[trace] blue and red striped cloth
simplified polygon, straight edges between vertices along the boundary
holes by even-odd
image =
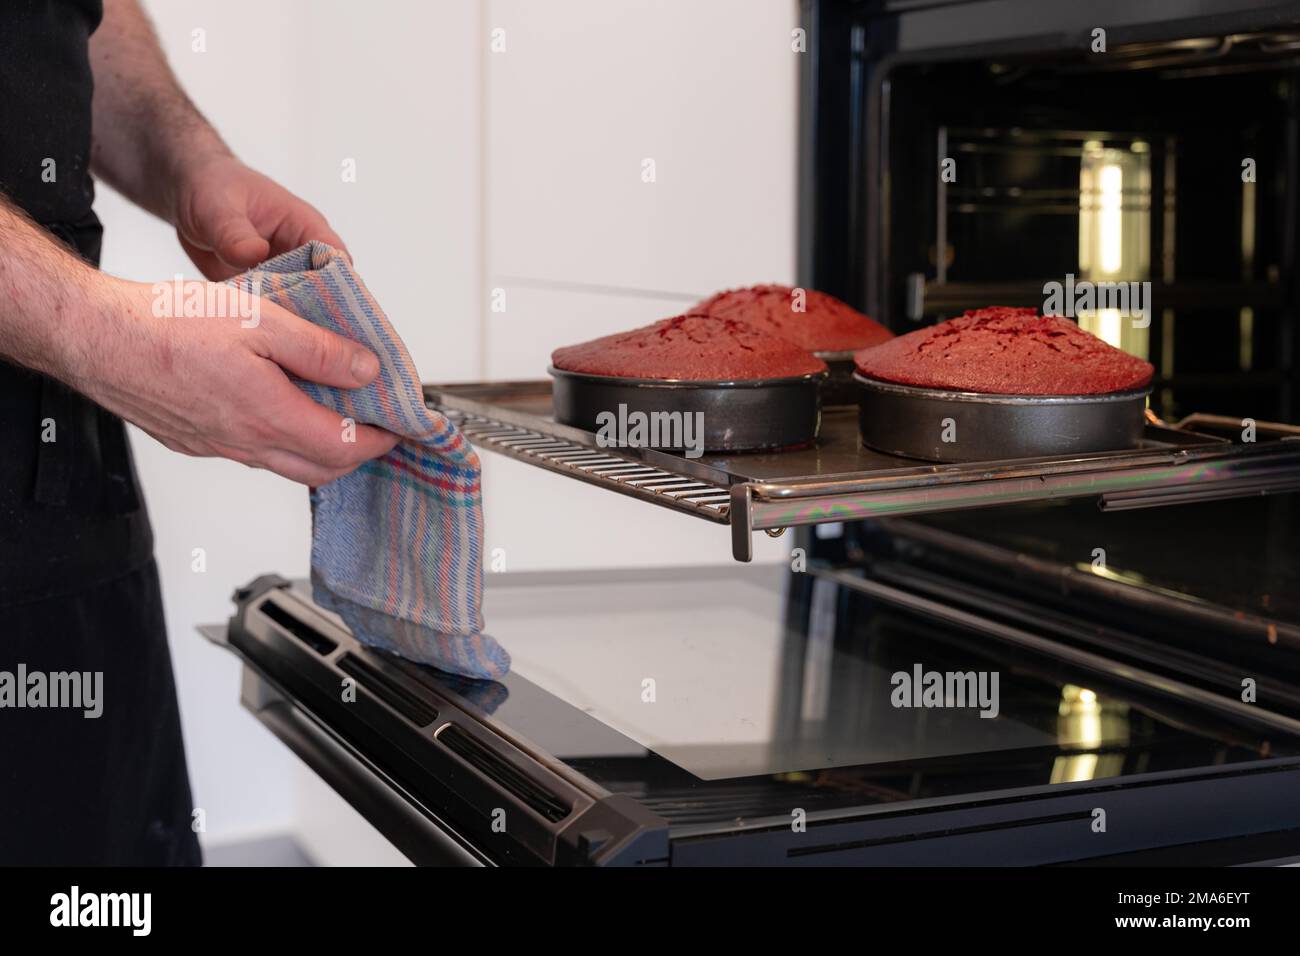
[[[309,397],[340,414],[341,437],[347,420],[381,427],[403,437],[389,453],[312,492],[313,534],[311,557],[313,596],[318,604],[339,614],[359,640],[445,671],[478,679],[500,678],[510,667],[510,656],[494,639],[482,633],[483,539],[480,465],[477,454],[450,420],[425,406],[419,376],[405,347],[343,253],[321,242],[311,242],[229,281],[237,287],[268,300],[317,325],[365,345],[379,357],[381,371],[373,383],[361,389],[339,389],[290,377]]]

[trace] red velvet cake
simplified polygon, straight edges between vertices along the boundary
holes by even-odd
[[[1138,389],[1151,382],[1153,366],[1106,343],[1065,318],[1040,316],[1035,309],[994,307],[968,312],[959,317],[899,337],[855,354],[856,369],[867,378],[919,387],[1007,395],[1090,395]]]
[[[735,319],[700,315],[683,315],[659,321],[655,324],[554,350],[551,362],[556,369],[596,375],[684,381],[738,381],[790,377],[826,371],[826,365],[804,349],[780,337]]]
[[[797,302],[792,287],[779,285],[760,285],[752,287],[721,292],[692,308],[689,313],[739,319],[757,328],[769,330],[812,352],[836,352],[857,350],[884,342],[894,337],[887,329],[833,296],[811,289],[803,290],[803,300]],[[796,311],[795,305],[801,305],[804,311]]]

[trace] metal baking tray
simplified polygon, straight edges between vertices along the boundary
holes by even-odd
[[[1136,448],[1118,451],[997,461],[935,464],[889,455],[862,446],[855,406],[823,407],[820,435],[813,446],[795,450],[734,454],[706,454],[696,459],[653,449],[600,449],[592,432],[554,422],[549,380],[425,385],[426,402],[455,421],[474,445],[592,484],[732,528],[732,553],[739,561],[752,559],[752,534],[759,529],[774,534],[788,527],[1062,498],[1094,497],[1108,510],[1300,490],[1300,439],[1259,423],[1260,441],[1246,445],[1183,428],[1148,423]]]

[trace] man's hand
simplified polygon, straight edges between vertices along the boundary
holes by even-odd
[[[317,239],[342,250],[344,244],[318,211],[271,180],[241,163],[185,94],[167,64],[154,32],[136,0],[105,0],[103,21],[90,40],[90,53],[95,82],[92,169],[101,178],[137,204],[174,225],[186,253],[207,278],[221,281],[280,253]]]
[[[0,354],[58,377],[180,452],[228,457],[312,485],[322,484],[389,450],[398,438],[374,427],[356,426],[356,442],[349,443],[339,416],[308,399],[281,370],[324,384],[347,388],[365,386],[377,372],[377,359],[359,345],[320,329],[263,299],[258,328],[242,328],[239,319],[208,317],[157,319],[152,313],[152,286],[99,276],[38,240],[17,219],[8,225],[0,207],[0,241],[9,225],[15,239],[14,254],[0,245],[0,294],[8,272],[21,299],[0,300],[0,332],[15,328],[8,341],[0,334]],[[319,212],[269,179],[241,164],[178,86],[138,0],[105,0],[103,21],[91,39],[90,52],[95,81],[92,170],[130,199],[174,225],[186,253],[209,280],[222,280],[312,239],[344,246]],[[52,303],[57,322],[40,322],[52,304],[39,302],[52,286],[63,301]]]
[[[227,457],[317,487],[390,450],[399,438],[369,425],[346,426],[338,414],[311,400],[285,374],[338,388],[359,388],[371,383],[378,371],[378,358],[360,344],[313,325],[265,299],[255,300],[257,324],[250,327],[230,304],[234,289],[223,285],[185,299],[216,305],[223,315],[165,318],[155,316],[155,287],[104,275],[80,260],[0,196],[0,357],[51,375],[144,429],[169,448],[194,455]]]
[[[218,155],[188,164],[176,194],[173,218],[182,247],[201,272],[211,280],[225,280],[271,257],[293,249],[311,240],[320,240],[346,252],[343,242],[314,207],[229,155]]]
[[[310,381],[346,389],[367,386],[379,371],[376,357],[362,346],[312,324],[266,300],[258,300],[258,326],[245,329],[239,317],[158,318],[153,315],[154,287],[101,275],[92,290],[88,321],[79,322],[89,348],[74,351],[64,376],[96,402],[137,425],[172,450],[191,455],[225,457],[317,487],[392,449],[398,437],[368,425],[349,426],[334,412],[314,402],[289,380],[282,368]],[[205,302],[229,301],[230,289],[222,288],[223,296],[205,296]]]

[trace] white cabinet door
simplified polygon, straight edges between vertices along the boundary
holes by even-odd
[[[547,0],[493,0],[485,7],[487,116],[486,141],[489,276],[530,277],[680,293],[708,293],[724,286],[791,280],[794,264],[797,54],[790,33],[799,23],[794,0]]]

